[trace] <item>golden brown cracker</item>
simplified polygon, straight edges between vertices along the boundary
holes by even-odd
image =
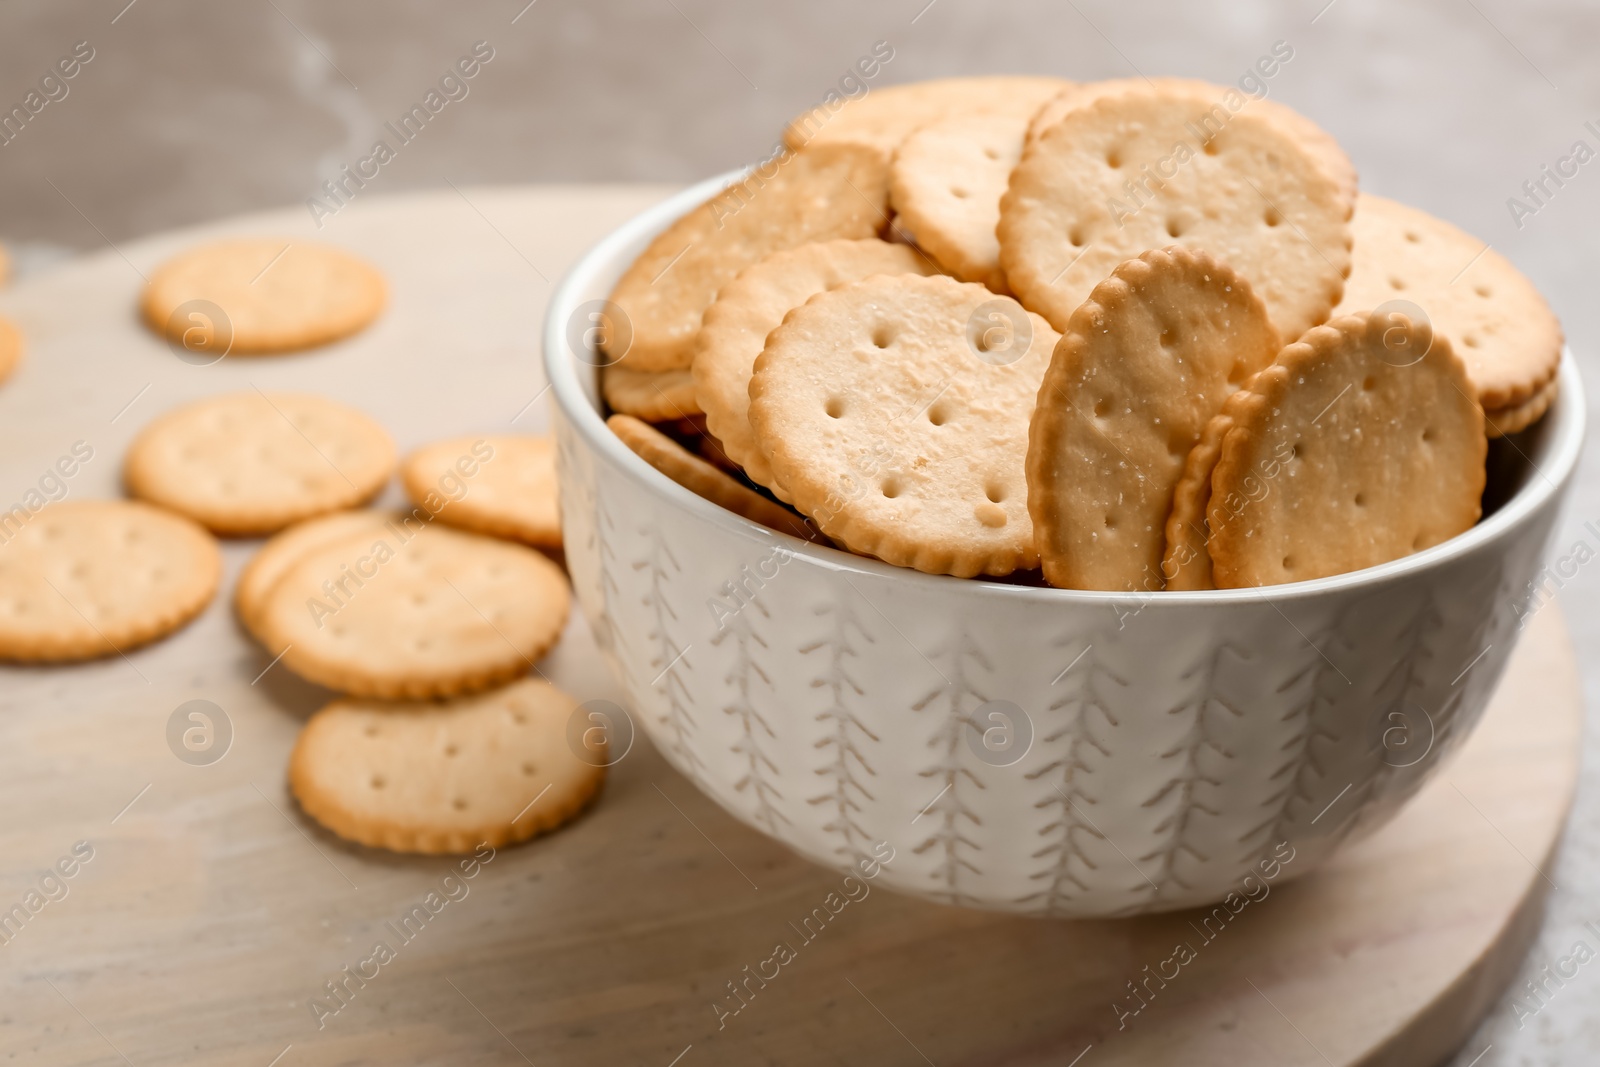
[[[295,238],[235,238],[202,245],[179,254],[152,273],[140,306],[148,326],[171,341],[193,348],[185,336],[195,329],[208,331],[202,350],[248,355],[290,351],[325,344],[355,333],[369,325],[381,311],[387,299],[384,278],[374,267],[343,249]],[[216,335],[226,332],[226,349]],[[221,310],[222,320],[217,321],[213,308]]]
[[[1486,410],[1513,408],[1536,395],[1555,375],[1564,342],[1562,328],[1543,296],[1508,260],[1481,241],[1424,212],[1371,194],[1362,194],[1352,225],[1355,241],[1352,270],[1337,314],[1363,314],[1382,307],[1420,308],[1436,333],[1445,337],[1464,364]]]
[[[960,280],[982,284],[999,294],[1009,292],[999,261],[999,244],[995,231],[1011,172],[1020,160],[1026,118],[1020,115],[963,115],[926,125],[909,136],[897,151],[891,172],[890,201],[897,214],[896,225],[907,229],[940,266]]]
[[[400,478],[412,503],[427,506],[441,522],[474,532],[521,541],[538,547],[554,549],[562,545],[555,443],[550,437],[527,435],[473,435],[433,442],[411,453],[401,465]],[[428,505],[429,494],[438,494],[441,506],[436,509]]]
[[[484,845],[494,848],[526,840],[568,822],[597,796],[605,778],[605,752],[578,756],[568,742],[568,724],[579,706],[577,700],[541,680],[523,679],[501,689],[440,703],[393,703],[356,699],[336,700],[311,717],[294,746],[289,765],[289,787],[307,814],[337,835],[365,845],[399,852],[462,853]]]
[[[632,415],[648,422],[661,422],[693,417],[702,413],[696,397],[691,371],[683,368],[658,372],[636,370],[624,364],[618,364],[602,369],[602,393],[607,404],[614,412]]]
[[[363,697],[430,699],[493,687],[528,671],[561,636],[571,599],[564,575],[556,565],[532,548],[407,517],[377,534],[354,533],[306,552],[275,582],[253,621],[260,639],[289,669],[315,683]]]
[[[379,492],[395,467],[395,447],[384,429],[363,413],[325,397],[309,394],[250,391],[210,397],[168,412],[144,427],[130,445],[124,461],[124,480],[131,494],[191,517],[221,535],[244,536],[271,533],[311,516],[356,506]]]
[[[1187,457],[1224,403],[1279,352],[1279,340],[1263,305],[1242,277],[1206,253],[1176,247],[1148,252],[1119,266],[1073,315],[1046,372],[1032,419],[1027,459],[1028,499],[1044,574],[1053,585],[1065,588],[1148,591],[1163,588],[1162,564],[1166,524]]]
[[[725,509],[763,526],[807,540],[819,541],[818,533],[799,516],[734,480],[729,474],[689,451],[651,426],[631,416],[613,415],[607,421],[608,427],[636,454],[675,483]]]
[[[221,555],[215,542],[199,525],[179,515],[137,502],[85,500],[48,504],[33,514],[21,505],[0,516],[0,659],[29,662],[81,660],[123,653],[181,628],[210,602],[221,576]]]
[[[872,147],[887,160],[913,131],[931,122],[959,115],[985,114],[1031,116],[1045,102],[1072,83],[1056,78],[1025,76],[995,75],[940,79],[870,89],[864,96],[816,107],[795,118],[785,129],[784,142],[792,148],[829,143],[848,143]]]
[[[778,483],[826,535],[857,552],[931,573],[1004,575],[1037,562],[1023,470],[1029,415],[1057,335],[1044,320],[980,286],[940,276],[880,275],[818,294],[786,316],[756,363],[750,387],[749,423]]]
[[[1212,477],[1208,541],[1215,584],[1219,589],[1303,581],[1372,567],[1436,545],[1470,528],[1480,516],[1487,446],[1482,411],[1473,396],[1465,368],[1446,340],[1404,320],[1347,316],[1315,329],[1284,351],[1229,408],[1233,421]]]
[[[1341,191],[1299,144],[1261,116],[1245,111],[1222,120],[1211,116],[1207,103],[1186,92],[1144,88],[1104,97],[1071,111],[1023,155],[1002,201],[998,233],[1007,281],[1022,303],[1062,328],[1093,287],[1119,264],[1149,249],[1175,244],[1209,252],[1250,282],[1282,337],[1292,338],[1325,319],[1341,295],[1350,259],[1348,214]]]
[[[826,144],[796,152],[783,152],[682,217],[657,236],[620,278],[610,298],[629,326],[606,336],[606,354],[614,364],[626,360],[630,370],[659,372],[690,367],[692,347],[703,314],[721,288],[746,267],[772,253],[817,240],[873,237],[887,225],[888,160],[875,150],[852,144]]]
[[[699,406],[705,412],[707,429],[721,442],[726,454],[756,482],[773,489],[771,473],[750,429],[748,417],[750,377],[769,334],[780,325],[785,315],[819,292],[876,274],[932,274],[938,271],[931,259],[910,247],[874,239],[817,242],[778,252],[745,269],[718,294],[716,302],[707,310],[694,349],[693,376]]]

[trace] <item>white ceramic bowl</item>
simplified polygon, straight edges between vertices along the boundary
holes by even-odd
[[[1425,552],[1355,574],[1264,589],[1139,595],[1067,591],[925,575],[782,536],[716,507],[657,474],[608,431],[598,413],[597,357],[584,347],[584,303],[602,298],[652,236],[725,183],[726,175],[695,186],[637,217],[591,249],[553,294],[544,331],[545,361],[555,400],[566,555],[580,602],[641,726],[671,763],[732,814],[817,862],[844,871],[886,844],[895,850],[881,882],[938,901],[1046,916],[1105,916],[1171,909],[1219,900],[1251,874],[1304,875],[1346,840],[1385,823],[1475,725],[1517,640],[1527,587],[1540,566],[1581,448],[1585,400],[1572,358],[1564,359],[1559,401],[1520,445],[1515,495],[1467,533]]]

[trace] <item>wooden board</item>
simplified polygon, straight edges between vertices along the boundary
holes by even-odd
[[[186,632],[127,658],[62,669],[0,669],[0,914],[41,888],[42,874],[84,840],[94,853],[19,930],[0,927],[0,1054],[28,1064],[246,1065],[425,1064],[963,1064],[1414,1065],[1434,1063],[1461,1041],[1504,984],[1531,938],[1576,774],[1580,708],[1571,644],[1555,607],[1535,617],[1486,721],[1439,778],[1390,826],[1308,880],[1281,882],[1222,926],[1194,912],[1128,922],[1048,923],[942,908],[870,889],[808,939],[800,927],[842,882],[720,813],[641,741],[617,767],[598,808],[564,833],[494,856],[406,941],[390,928],[441,885],[448,863],[350,848],[300,817],[283,786],[284,763],[298,726],[329,694],[268,665],[219,600]],[[663,193],[661,189],[470,190],[354,203],[321,233],[377,261],[393,281],[394,306],[373,330],[349,343],[302,356],[189,367],[141,330],[132,312],[142,273],[202,232],[161,236],[90,257],[0,295],[32,339],[28,363],[0,392],[0,507],[10,506],[75,439],[89,441],[96,456],[69,485],[72,496],[114,495],[121,449],[141,424],[182,399],[248,386],[318,389],[372,411],[406,449],[443,434],[544,426],[536,328],[549,283],[591,240]],[[165,741],[168,716],[186,699],[210,699],[226,711],[234,736],[225,758],[204,767],[181,763]],[[579,697],[619,699],[579,618],[544,669]],[[203,230],[313,236],[308,215],[296,209]],[[369,957],[382,939],[395,957],[336,1001],[324,985]],[[1135,1015],[1129,985],[1165,969],[1181,941],[1194,953]],[[749,979],[782,941],[795,955],[770,981]],[[230,580],[255,543],[227,545]]]

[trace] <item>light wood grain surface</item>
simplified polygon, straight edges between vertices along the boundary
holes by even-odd
[[[283,765],[299,724],[329,696],[268,664],[219,601],[189,629],[149,649],[83,667],[0,671],[0,915],[35,891],[45,903],[15,930],[0,925],[0,1053],[21,1064],[397,1064],[1072,1064],[1396,1064],[1431,1064],[1458,1045],[1511,972],[1535,929],[1549,865],[1575,781],[1580,710],[1572,652],[1555,607],[1536,616],[1496,702],[1474,738],[1396,823],[1303,882],[1278,881],[1209,939],[1198,912],[1119,923],[1046,923],[940,908],[870,889],[808,940],[796,928],[841,882],[723,815],[638,740],[594,811],[559,835],[495,855],[470,877],[447,881],[448,861],[391,856],[344,845],[301,817],[283,787]],[[591,240],[664,192],[636,187],[610,190],[474,190],[358,203],[320,234],[373,258],[393,281],[393,307],[371,331],[343,345],[299,356],[190,367],[139,328],[132,309],[143,273],[198,232],[129,244],[30,281],[0,299],[31,337],[29,361],[0,391],[0,504],[8,506],[78,439],[96,456],[69,485],[72,497],[114,496],[122,447],[141,424],[183,399],[248,386],[317,389],[371,411],[406,449],[446,434],[544,426],[536,330],[549,283]],[[226,712],[234,734],[227,756],[208,766],[185,765],[167,748],[167,717],[186,699],[210,699]],[[619,698],[579,617],[543,669],[580,698]],[[207,228],[308,238],[312,227],[298,210]],[[1128,985],[1164,968],[1181,942],[1195,954],[1134,1016]],[[370,957],[381,939],[395,957],[335,1000],[325,986]],[[781,942],[795,951],[777,978],[729,992]],[[406,941],[391,928],[434,890],[447,902]],[[227,545],[230,580],[256,543]],[[43,878],[61,860],[72,877]]]

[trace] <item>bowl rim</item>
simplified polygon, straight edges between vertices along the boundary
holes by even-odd
[[[1451,563],[1507,535],[1562,494],[1573,475],[1582,450],[1586,418],[1585,394],[1574,356],[1564,347],[1558,372],[1559,393],[1548,415],[1550,438],[1544,464],[1535,466],[1526,483],[1494,513],[1467,531],[1430,548],[1377,566],[1307,581],[1270,586],[1215,590],[1103,591],[1017,585],[984,577],[968,578],[929,574],[809,542],[772,530],[725,509],[675,483],[636,455],[608,428],[577,377],[578,354],[567,352],[566,322],[579,303],[590,298],[595,279],[607,272],[630,246],[661,231],[687,211],[711,198],[746,171],[740,168],[700,181],[640,212],[595,243],[571,266],[549,298],[542,327],[542,362],[555,401],[566,421],[586,442],[659,499],[739,535],[772,544],[812,565],[845,574],[917,584],[938,582],[952,593],[967,592],[1060,604],[1128,606],[1231,604],[1256,601],[1274,603],[1354,590],[1391,581]]]

